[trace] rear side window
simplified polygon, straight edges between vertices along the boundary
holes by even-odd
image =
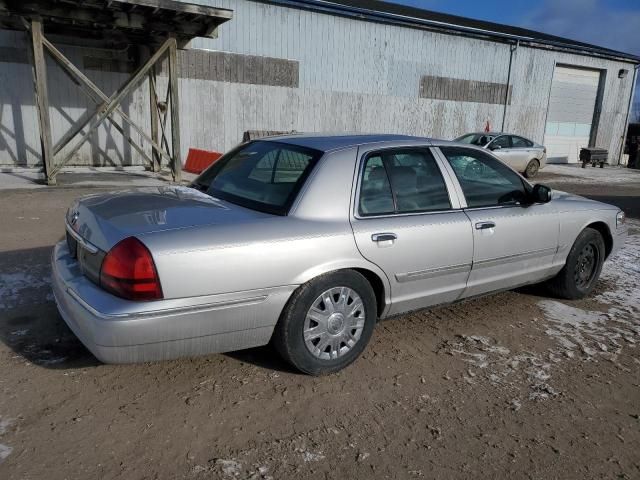
[[[361,184],[359,207],[359,214],[365,216],[398,213],[414,213],[445,210],[451,209],[447,188],[436,162],[428,150],[404,149],[406,150],[390,150],[369,155],[365,162]]]
[[[460,183],[469,208],[486,207],[508,205],[514,205],[524,200],[526,196],[525,184],[518,175],[498,160],[484,152],[458,147],[441,147],[442,152],[450,163]]]
[[[514,148],[528,148],[533,146],[533,142],[530,141],[521,137],[513,136],[512,139],[512,143]]]

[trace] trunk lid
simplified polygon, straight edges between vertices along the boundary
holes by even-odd
[[[82,197],[71,206],[67,214],[67,228],[70,228],[84,240],[105,252],[109,251],[115,244],[126,237],[166,230],[190,228],[206,225],[236,223],[241,223],[271,216],[267,214],[231,204],[215,198],[192,188],[181,186],[160,186],[143,188]]]

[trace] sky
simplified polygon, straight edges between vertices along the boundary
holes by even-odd
[[[522,27],[618,50],[640,56],[640,0],[512,0],[508,1],[486,0],[389,0],[393,2],[446,13]],[[640,77],[637,83],[633,114],[640,122]]]

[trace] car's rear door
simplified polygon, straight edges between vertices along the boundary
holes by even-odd
[[[552,268],[552,262],[558,248],[559,226],[559,217],[554,203],[527,205],[521,201],[526,197],[526,184],[519,175],[482,150],[470,148],[442,146],[440,151],[451,167],[457,183],[464,211],[470,220],[473,228],[474,243],[473,266],[464,295],[468,297],[538,281],[547,277]]]
[[[358,249],[365,258],[379,266],[386,274],[390,282],[392,303],[389,315],[456,300],[463,292],[471,269],[473,241],[470,221],[461,209],[455,187],[441,160],[436,158],[429,147],[423,146],[386,148],[361,147],[358,154],[359,158],[351,222]]]
[[[530,160],[536,156],[536,151],[533,147],[533,142],[517,136],[511,136],[513,164],[511,166],[520,172],[524,172]]]

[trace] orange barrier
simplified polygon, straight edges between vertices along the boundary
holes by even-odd
[[[187,157],[183,170],[195,174],[199,174],[219,159],[222,155],[221,153],[215,152],[192,148],[190,148]]]

